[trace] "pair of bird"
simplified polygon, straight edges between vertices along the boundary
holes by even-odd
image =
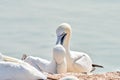
[[[70,46],[69,46],[71,34],[71,26],[69,24],[65,23],[64,23],[60,25],[59,26],[56,31],[57,37],[57,41],[55,47],[53,49],[53,60],[51,62],[37,57],[28,56],[24,58],[24,61],[14,58],[10,57],[0,54],[0,80],[44,80],[48,78],[40,71],[51,73],[58,73],[75,72],[81,72],[90,73],[93,69],[95,67],[103,67],[98,65],[93,64],[91,59],[86,53],[73,51],[70,50]]]
[[[90,73],[90,72],[95,70],[95,67],[99,67],[103,68],[103,66],[99,65],[93,64],[91,59],[86,53],[82,52],[71,51],[70,48],[70,41],[72,30],[70,25],[66,23],[61,23],[63,24],[60,24],[56,30],[57,37],[56,46],[58,45],[60,46],[55,49],[57,50],[54,50],[55,48],[53,50],[53,60],[51,62],[49,61],[38,57],[28,56],[24,58],[24,61],[30,64],[40,71],[51,73],[64,73],[68,72],[83,73]]]
[[[22,60],[17,59],[12,57],[7,56],[0,53],[0,80],[40,80],[53,79],[49,77],[48,77],[41,72],[42,71],[37,70],[35,66],[34,67]],[[55,65],[52,67],[52,71],[54,71],[54,73],[63,73],[62,70],[65,71],[67,70],[65,69],[67,69],[65,65],[64,70],[63,69],[61,66],[64,66],[65,63],[66,65],[65,60],[65,48],[64,50],[63,46],[59,45],[55,45],[55,47],[53,49],[53,56],[54,58],[54,59],[51,64],[51,65]],[[47,63],[43,62],[44,64],[48,64],[46,60],[46,62]],[[58,57],[54,57],[55,56],[56,56]],[[57,69],[56,67],[57,64]],[[60,67],[59,65],[60,63]]]
[[[22,60],[17,59],[12,57],[7,56],[0,53],[0,80],[44,80],[51,79],[53,80],[54,78],[48,76],[48,77],[41,72],[42,71],[37,70],[35,66],[34,67],[31,65]],[[63,66],[66,64],[65,61],[65,49],[60,45],[56,45],[53,49],[53,54],[54,59],[56,60],[52,61],[52,65],[55,65],[51,68],[53,69],[54,68],[53,72],[54,70],[54,72],[57,71],[59,73],[64,73],[61,71],[66,71],[67,67],[66,69],[66,65],[65,67],[60,67]],[[55,56],[59,56],[59,61],[57,57],[54,57]],[[56,63],[58,64],[55,64]]]

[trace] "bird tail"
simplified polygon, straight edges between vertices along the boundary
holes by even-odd
[[[93,67],[105,68],[103,66],[96,64],[92,64]]]

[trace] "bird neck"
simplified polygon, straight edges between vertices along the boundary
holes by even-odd
[[[67,53],[70,52],[70,41],[71,35],[69,34],[67,34],[64,41],[63,45],[66,50]]]

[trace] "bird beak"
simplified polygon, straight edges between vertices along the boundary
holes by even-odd
[[[67,34],[68,33],[64,33],[59,36],[57,36],[56,46],[58,44],[59,44],[63,45],[64,39]]]
[[[57,36],[56,46],[58,44],[60,44],[61,37],[59,36]]]

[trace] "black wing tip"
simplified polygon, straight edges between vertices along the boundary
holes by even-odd
[[[95,64],[92,64],[93,67],[105,68],[103,66]]]

